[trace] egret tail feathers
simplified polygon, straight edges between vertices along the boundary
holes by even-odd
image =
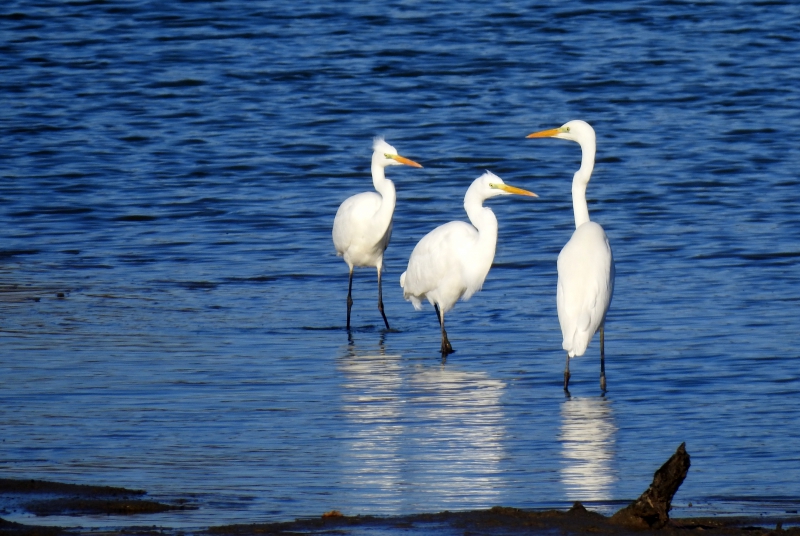
[[[585,313],[578,319],[578,323],[570,336],[566,333],[563,341],[562,348],[567,351],[570,358],[575,357],[579,357],[583,355],[592,339],[596,330],[591,330],[590,321],[590,315]]]
[[[409,301],[411,301],[412,305],[414,306],[415,310],[422,310],[422,304],[420,300],[417,296],[411,295],[405,290],[405,286],[406,272],[403,272],[400,277],[400,285],[404,290],[404,298]]]

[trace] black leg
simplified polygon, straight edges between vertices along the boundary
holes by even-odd
[[[347,302],[347,330],[350,331],[350,325],[351,309],[353,302],[351,295],[352,291],[353,273],[353,269],[351,266],[349,274],[349,284]]]
[[[390,329],[388,321],[386,316],[384,312],[384,308],[382,300],[382,296],[381,273],[381,269],[382,268],[378,267],[378,288],[379,292],[378,297],[378,308],[382,316],[387,330]]]
[[[604,360],[604,326],[600,326],[600,384],[602,392],[605,393],[606,391],[606,382]]]
[[[568,386],[570,377],[569,364],[569,354],[567,353],[565,370],[564,373],[564,391],[569,394]]]
[[[444,316],[441,312],[438,305],[434,304],[435,308],[440,324],[442,337],[441,350],[442,356],[443,358],[452,353],[455,353],[448,339],[444,325]]]

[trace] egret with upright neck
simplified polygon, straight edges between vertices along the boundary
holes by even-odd
[[[347,330],[350,330],[353,272],[355,266],[364,267],[376,267],[378,280],[378,306],[387,330],[389,326],[382,300],[381,277],[384,252],[389,244],[392,228],[392,221],[396,200],[396,192],[393,182],[385,177],[385,167],[400,164],[421,168],[420,164],[399,155],[394,147],[385,142],[383,138],[374,138],[371,168],[374,188],[377,192],[363,192],[346,199],[340,206],[335,216],[332,234],[334,245],[338,256],[342,256],[349,268],[349,281],[347,303]]]
[[[606,384],[604,360],[604,323],[613,294],[615,271],[612,252],[605,232],[599,224],[590,221],[586,197],[586,190],[595,164],[596,138],[594,129],[585,121],[573,120],[558,128],[532,133],[527,138],[553,137],[577,142],[582,150],[581,166],[573,176],[572,189],[573,209],[576,229],[558,256],[557,310],[563,337],[562,347],[567,353],[564,375],[564,389],[567,393],[570,378],[569,365],[570,358],[582,356],[595,333],[600,330],[600,384],[602,392],[606,392]]]
[[[490,269],[495,253],[498,231],[498,222],[492,210],[482,206],[485,200],[496,196],[514,194],[537,197],[534,193],[507,185],[498,177],[488,171],[473,182],[467,191],[464,200],[464,206],[471,224],[461,221],[453,221],[437,227],[422,238],[412,252],[406,272],[401,275],[400,284],[403,289],[405,299],[410,300],[417,311],[421,309],[422,300],[426,299],[434,306],[441,329],[441,353],[444,358],[453,351],[445,330],[444,316],[459,299],[467,300],[480,289]]]

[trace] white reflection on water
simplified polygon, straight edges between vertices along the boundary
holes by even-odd
[[[463,371],[444,365],[410,364],[397,355],[353,353],[339,362],[339,368],[345,377],[342,408],[349,429],[342,455],[342,479],[345,489],[350,489],[362,508],[365,496],[373,511],[388,513],[406,513],[447,508],[451,505],[485,507],[495,504],[500,495],[501,473],[500,462],[504,455],[502,439],[505,434],[505,416],[500,405],[505,383],[491,378],[485,373]]]
[[[357,348],[350,346],[347,357],[339,361],[339,369],[344,375],[342,386],[344,390],[342,407],[346,420],[353,424],[345,440],[347,445],[342,454],[343,473],[342,477],[347,489],[356,488],[379,502],[395,499],[400,490],[404,460],[399,448],[403,433],[402,413],[404,402],[398,393],[403,381],[399,355],[386,355],[381,344],[381,353],[358,355]]]
[[[607,501],[614,497],[613,486],[617,479],[616,472],[612,466],[614,458],[616,426],[614,422],[613,411],[610,401],[604,398],[573,398],[565,399],[561,408],[562,421],[560,439],[562,443],[562,458],[561,479],[565,489],[567,498],[571,501]]]

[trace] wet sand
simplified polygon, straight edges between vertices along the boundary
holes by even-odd
[[[389,535],[400,534],[485,535],[567,534],[618,535],[658,533],[662,534],[763,535],[800,536],[800,515],[778,519],[728,517],[672,519],[660,530],[636,530],[612,522],[610,517],[588,511],[578,502],[566,512],[554,510],[535,512],[500,506],[485,510],[423,514],[387,517],[371,516],[346,516],[336,511],[324,513],[315,518],[276,523],[243,524],[211,527],[189,533],[219,536],[314,534],[374,534]],[[40,516],[63,514],[78,516],[98,513],[117,514],[144,514],[174,509],[196,508],[191,503],[180,501],[176,504],[165,504],[145,499],[146,491],[104,486],[76,485],[37,480],[0,479],[0,497],[4,502],[4,511],[12,506]],[[18,536],[95,535],[165,534],[179,536],[186,534],[187,530],[164,527],[117,527],[106,529],[65,528],[14,523],[0,518],[0,535]]]

